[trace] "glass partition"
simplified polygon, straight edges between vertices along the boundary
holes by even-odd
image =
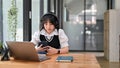
[[[107,8],[107,4],[106,0],[64,0],[64,19],[63,28],[68,36],[69,38],[70,50],[76,50],[80,51],[78,50],[89,51],[103,51],[103,23],[104,20],[103,19],[104,12],[105,12]]]

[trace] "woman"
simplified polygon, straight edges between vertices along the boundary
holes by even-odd
[[[42,45],[41,45],[38,47],[36,47],[36,51],[38,52],[43,51],[47,51],[47,54],[50,55],[64,53],[68,53],[69,49],[68,39],[66,35],[62,29],[59,29],[59,25],[58,18],[52,13],[48,13],[44,15],[43,16],[41,19],[41,27],[40,31],[34,33],[34,34],[31,41],[32,42],[36,45],[38,45],[39,42],[43,41],[47,41],[49,46],[42,47]]]

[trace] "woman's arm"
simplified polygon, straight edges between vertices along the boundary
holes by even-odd
[[[60,50],[60,54],[64,53],[68,53],[69,51],[69,47],[67,46],[68,47],[64,47],[60,49],[58,50]]]
[[[47,54],[50,55],[57,54],[60,53],[58,54],[68,53],[69,51],[69,50],[68,46],[60,49],[52,48],[54,47],[46,46],[50,49],[47,49]]]
[[[39,44],[37,43],[40,42],[39,38],[40,32],[38,31],[36,32],[32,35],[32,38],[31,43],[32,41],[35,45]]]
[[[63,29],[59,29],[59,39],[61,47],[61,48],[68,47],[69,47],[68,40],[68,38]]]

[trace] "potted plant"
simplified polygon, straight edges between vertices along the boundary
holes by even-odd
[[[0,42],[0,55],[2,52],[2,48],[3,50],[2,43],[2,42]]]
[[[17,12],[16,1],[14,0],[11,1],[11,6],[9,10],[8,11],[8,28],[9,40],[14,41],[16,41],[16,36],[17,32],[16,34],[17,28]]]

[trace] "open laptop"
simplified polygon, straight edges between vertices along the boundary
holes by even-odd
[[[7,46],[8,46],[10,51],[10,55],[11,55],[15,58],[13,59],[24,60],[38,61],[43,61],[49,59],[50,59],[50,58],[46,56],[42,56],[38,55],[37,51],[36,51],[33,43],[31,42],[16,42],[10,41],[6,41]]]

